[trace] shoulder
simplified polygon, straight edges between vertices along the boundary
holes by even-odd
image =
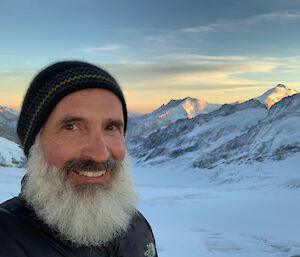
[[[20,197],[15,197],[11,199],[6,201],[1,204],[0,205],[0,224],[4,225],[8,223],[9,225],[13,225],[11,224],[12,220],[15,224],[18,220],[22,220],[23,217],[29,216],[33,216],[32,214],[32,210],[28,209],[28,208],[24,199]]]
[[[145,235],[146,234],[150,234],[148,235],[154,239],[153,233],[150,225],[145,217],[138,211],[137,211],[135,216],[133,217],[132,222],[132,230],[136,233]]]
[[[0,205],[0,240],[1,244],[0,251],[0,257],[21,257],[52,256],[58,256],[54,253],[58,252],[59,246],[51,231],[47,226],[37,219],[33,210],[27,206],[26,202],[22,197],[17,197],[7,201]],[[62,256],[69,256],[67,255],[59,255]]]
[[[9,200],[8,200],[0,205],[0,219],[1,235],[3,238],[3,233],[5,233],[5,235],[16,234],[22,229],[22,219],[19,217],[25,216],[27,211],[26,205],[25,201],[18,197],[16,197]]]
[[[36,216],[32,208],[28,207],[26,201],[21,197],[15,197],[5,202],[0,205],[0,226],[5,229],[8,233],[12,233],[16,238],[22,234],[25,235],[29,235],[31,231],[41,230],[45,230],[45,226]]]
[[[4,256],[8,257],[13,256],[26,256],[21,248],[19,243],[17,239],[21,229],[19,220],[15,214],[15,212],[18,208],[19,203],[17,198],[13,198],[5,202],[0,205],[0,240],[2,247],[0,247],[0,257]]]
[[[0,223],[3,227],[7,222],[9,222],[13,221],[16,217],[15,217],[14,213],[20,206],[20,200],[16,197],[11,199],[6,201],[0,205]]]
[[[156,245],[153,233],[151,227],[145,217],[141,213],[137,211],[135,216],[132,219],[131,226],[126,235],[117,239],[118,251],[118,256],[130,256],[134,257],[138,256],[155,257],[157,256]]]

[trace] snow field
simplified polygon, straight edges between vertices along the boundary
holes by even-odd
[[[300,253],[300,244],[299,219],[300,207],[299,203],[300,177],[298,165],[300,158],[300,153],[280,162],[266,161],[262,163],[239,165],[231,165],[209,170],[192,170],[184,160],[178,160],[157,166],[143,166],[132,165],[134,177],[140,197],[139,209],[148,220],[152,227],[154,232],[160,257],[180,257],[184,256],[193,257],[200,257],[204,256],[213,257],[289,257]],[[20,189],[20,181],[26,169],[0,167],[0,202],[4,201],[19,194]]]
[[[235,165],[227,166],[216,176],[217,170],[178,170],[179,163],[157,166],[133,167],[135,180],[141,197],[139,208],[149,221],[152,226],[157,242],[160,257],[175,257],[180,256],[199,257],[203,256],[222,257],[228,256],[263,257],[282,257],[295,255],[300,253],[299,215],[300,211],[299,200],[299,190],[289,188],[287,181],[300,181],[296,176],[299,170],[296,165],[300,159],[299,154],[284,161],[259,163],[252,165]]]

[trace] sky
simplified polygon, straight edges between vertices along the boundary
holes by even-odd
[[[239,100],[247,100],[261,95],[266,91],[280,83],[300,91],[300,35],[299,31],[300,19],[300,0],[149,0],[145,1],[137,0],[0,0],[0,105],[19,109],[29,83],[40,70],[53,62],[65,60],[82,60],[96,64],[110,72],[123,88],[129,111],[150,112],[172,99],[181,99],[189,96],[213,103],[229,103]]]

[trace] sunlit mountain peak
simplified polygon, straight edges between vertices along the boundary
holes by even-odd
[[[186,111],[187,117],[188,118],[192,118],[199,114],[200,113],[206,108],[208,102],[201,100],[196,99],[188,97],[183,100],[181,105],[184,110]]]
[[[262,95],[256,98],[255,99],[266,105],[267,109],[270,109],[271,106],[280,101],[285,97],[293,95],[299,93],[298,91],[282,84],[278,84],[277,86],[269,90]]]
[[[171,100],[166,104],[161,105],[158,109],[154,110],[152,113],[144,115],[135,119],[130,118],[129,120],[130,126],[128,126],[128,130],[126,133],[127,138],[134,137],[145,137],[154,131],[165,127],[174,122],[180,119],[190,119],[195,117],[200,114],[206,114],[216,110],[222,105],[218,104],[210,104],[205,101],[190,97],[187,97],[183,99]]]
[[[168,104],[167,105],[163,105],[157,110],[152,113],[155,113],[157,118],[159,119],[166,118],[170,120],[174,121],[181,118],[192,118],[202,113],[207,113],[212,111],[218,108],[221,105],[210,104],[205,101],[190,97],[185,97],[187,98],[176,100],[170,100]]]

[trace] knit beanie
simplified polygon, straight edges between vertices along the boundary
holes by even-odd
[[[23,103],[17,126],[17,133],[22,145],[25,155],[28,156],[30,148],[34,144],[35,139],[41,128],[58,102],[67,95],[79,90],[89,88],[100,88],[108,90],[114,93],[120,100],[122,104],[124,120],[124,132],[126,131],[127,117],[127,110],[125,100],[121,89],[115,79],[108,73],[102,69],[94,65],[79,61],[65,61],[56,63],[42,70],[32,81],[26,93]]]

